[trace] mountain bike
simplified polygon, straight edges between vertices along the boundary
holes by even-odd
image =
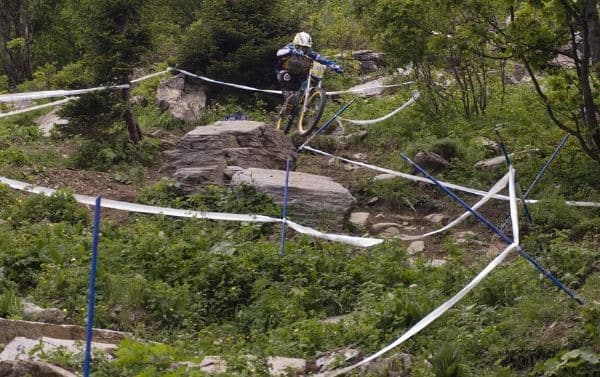
[[[299,135],[304,136],[309,135],[316,127],[323,113],[326,102],[326,91],[320,86],[326,70],[326,66],[315,61],[313,61],[306,80],[302,83],[299,91],[292,94],[296,99],[290,98],[287,101],[294,100],[293,106],[289,112],[280,114],[277,121],[277,129],[283,129],[285,134],[288,134],[296,118],[297,118],[297,131]]]

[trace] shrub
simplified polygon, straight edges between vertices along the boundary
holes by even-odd
[[[32,196],[21,202],[11,209],[11,223],[18,226],[27,223],[34,223],[47,221],[51,223],[66,222],[73,224],[81,224],[86,225],[88,222],[88,215],[86,209],[76,201],[74,196],[70,191],[62,190],[58,190],[50,196],[38,195]]]

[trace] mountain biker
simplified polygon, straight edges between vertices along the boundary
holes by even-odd
[[[318,62],[327,66],[337,73],[343,73],[343,69],[335,62],[321,55],[312,49],[312,38],[307,32],[299,32],[294,37],[292,42],[287,44],[277,51],[278,61],[276,65],[277,78],[280,84],[282,91],[284,103],[281,109],[280,116],[289,112],[297,100],[297,94],[311,67],[313,60]]]

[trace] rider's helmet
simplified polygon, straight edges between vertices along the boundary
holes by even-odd
[[[295,48],[300,48],[303,50],[308,51],[312,46],[312,39],[310,35],[308,33],[304,32],[298,32],[294,37],[292,43]]]

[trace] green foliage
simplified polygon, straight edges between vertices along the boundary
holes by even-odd
[[[220,80],[241,83],[253,86],[266,87],[274,85],[276,80],[273,70],[276,60],[275,52],[292,38],[293,34],[298,31],[298,21],[286,14],[286,7],[282,2],[271,0],[258,2],[249,0],[234,1],[230,0],[211,0],[202,2],[195,21],[189,27],[182,42],[179,61],[185,68],[194,72],[201,72],[210,77]]]
[[[0,317],[6,318],[15,316],[21,314],[22,310],[22,306],[21,301],[17,294],[16,290],[13,287],[8,289],[3,289],[0,293]]]
[[[436,377],[461,377],[467,375],[462,362],[460,351],[458,348],[448,343],[444,343],[430,360],[433,367],[433,371]]]
[[[83,169],[95,169],[100,171],[119,170],[123,171],[122,164],[128,164],[127,173],[116,173],[123,178],[118,180],[128,183],[133,179],[135,182],[140,180],[139,173],[140,171],[133,168],[137,164],[148,166],[155,163],[159,149],[159,143],[157,139],[145,138],[138,144],[132,143],[126,136],[120,133],[118,137],[111,135],[111,140],[98,141],[90,140],[81,140],[77,150],[71,157],[74,166]],[[138,178],[134,177],[138,174]]]
[[[592,351],[583,349],[575,349],[556,356],[546,361],[541,367],[537,368],[537,371],[543,373],[543,376],[582,376],[596,376],[600,371],[600,360],[598,354]]]
[[[87,224],[88,220],[87,212],[75,199],[70,191],[62,190],[58,190],[50,196],[40,194],[32,196],[24,201],[19,201],[11,210],[9,221],[17,227],[26,223],[32,224],[33,223],[46,221],[52,223],[56,223],[65,221],[74,224]]]

